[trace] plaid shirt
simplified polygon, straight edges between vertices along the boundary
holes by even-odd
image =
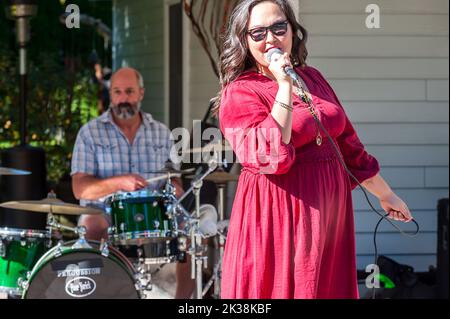
[[[78,173],[89,174],[99,178],[105,178],[125,174],[138,174],[147,179],[159,175],[148,172],[162,169],[169,158],[173,143],[169,129],[162,123],[157,121],[148,113],[141,112],[143,121],[137,132],[132,145],[120,129],[113,121],[111,111],[109,110],[99,117],[85,124],[78,133],[73,152],[71,168],[71,175]],[[80,206],[94,206],[105,209],[103,201],[94,201],[80,200]],[[149,189],[156,189],[164,185],[165,181],[149,184]]]

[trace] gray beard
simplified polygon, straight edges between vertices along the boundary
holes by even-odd
[[[135,105],[122,106],[116,105],[111,105],[110,107],[115,116],[122,120],[127,120],[133,118],[139,111],[141,107],[141,102],[139,102]]]

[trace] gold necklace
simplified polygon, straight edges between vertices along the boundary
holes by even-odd
[[[316,124],[317,132],[315,141],[318,146],[321,146],[323,139],[320,133],[320,129],[318,124],[317,121],[319,121],[317,114],[316,114],[312,99],[308,94],[301,83],[297,82],[300,86],[299,88],[296,84],[294,87],[295,89],[295,93],[300,97],[302,101],[308,105],[308,109],[311,114],[315,120]]]

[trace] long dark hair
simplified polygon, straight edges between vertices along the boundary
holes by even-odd
[[[235,7],[230,17],[224,38],[219,63],[219,68],[221,89],[214,100],[213,113],[217,115],[219,110],[222,92],[226,85],[232,82],[243,72],[255,66],[256,62],[249,51],[246,34],[247,34],[247,27],[252,9],[257,5],[263,2],[271,2],[277,4],[285,15],[292,29],[293,37],[293,43],[291,55],[291,60],[294,66],[304,66],[307,56],[306,44],[308,32],[297,21],[293,9],[287,0],[242,0]]]

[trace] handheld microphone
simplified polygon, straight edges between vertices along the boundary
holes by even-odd
[[[274,58],[278,57],[278,58],[282,56],[283,55],[283,51],[278,48],[271,48],[267,53],[267,59],[269,62],[270,64]],[[299,81],[298,75],[297,74],[292,67],[288,66],[286,66],[283,71],[295,81]]]

